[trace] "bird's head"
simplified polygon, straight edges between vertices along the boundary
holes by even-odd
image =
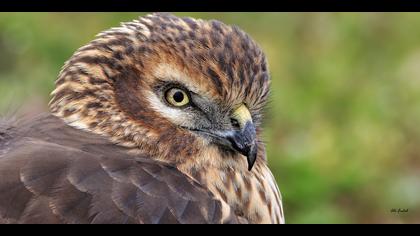
[[[179,18],[169,14],[153,14],[100,33],[96,39],[78,50],[65,65],[58,78],[50,105],[52,113],[65,121],[72,126],[109,137],[115,143],[154,154],[162,160],[178,163],[189,161],[198,165],[213,164],[222,160],[214,160],[208,152],[222,154],[218,156],[228,163],[239,163],[251,170],[258,156],[262,157],[263,147],[258,144],[262,114],[269,92],[269,76],[265,56],[257,44],[245,33],[238,28],[229,26],[217,21],[206,21],[187,18]],[[241,154],[247,158],[238,158]]]

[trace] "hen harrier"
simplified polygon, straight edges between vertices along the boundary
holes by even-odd
[[[30,120],[18,122],[4,121],[0,123],[0,222],[5,223],[284,223],[280,191],[267,165],[264,145],[260,141],[262,110],[266,103],[269,92],[269,74],[265,56],[257,44],[243,31],[214,20],[209,21],[181,18],[168,14],[152,14],[101,33],[87,45],[81,48],[67,61],[58,77],[50,105],[51,114],[44,114]]]

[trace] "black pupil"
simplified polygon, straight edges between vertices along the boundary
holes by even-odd
[[[178,103],[182,102],[184,99],[184,94],[182,92],[178,91],[174,93],[173,96],[174,101],[176,101]]]

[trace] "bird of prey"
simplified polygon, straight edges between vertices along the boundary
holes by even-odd
[[[0,122],[0,223],[116,223],[188,223],[192,224],[243,223],[284,223],[282,200],[277,184],[267,165],[265,149],[260,137],[262,114],[269,96],[270,81],[266,58],[259,46],[245,33],[236,26],[229,26],[219,21],[180,18],[168,13],[154,13],[100,33],[94,40],[77,50],[61,69],[50,103],[50,113],[15,121],[4,119]]]

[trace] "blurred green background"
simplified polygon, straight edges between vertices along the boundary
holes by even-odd
[[[176,15],[218,20],[237,25],[250,34],[262,47],[268,56],[272,77],[272,98],[266,117],[264,138],[267,143],[269,162],[282,191],[287,223],[420,223],[420,14],[414,13],[176,13]],[[0,114],[15,112],[29,114],[47,110],[47,104],[60,68],[76,49],[92,40],[97,33],[143,15],[145,13],[0,13]],[[392,213],[390,209],[409,209],[406,213]]]

